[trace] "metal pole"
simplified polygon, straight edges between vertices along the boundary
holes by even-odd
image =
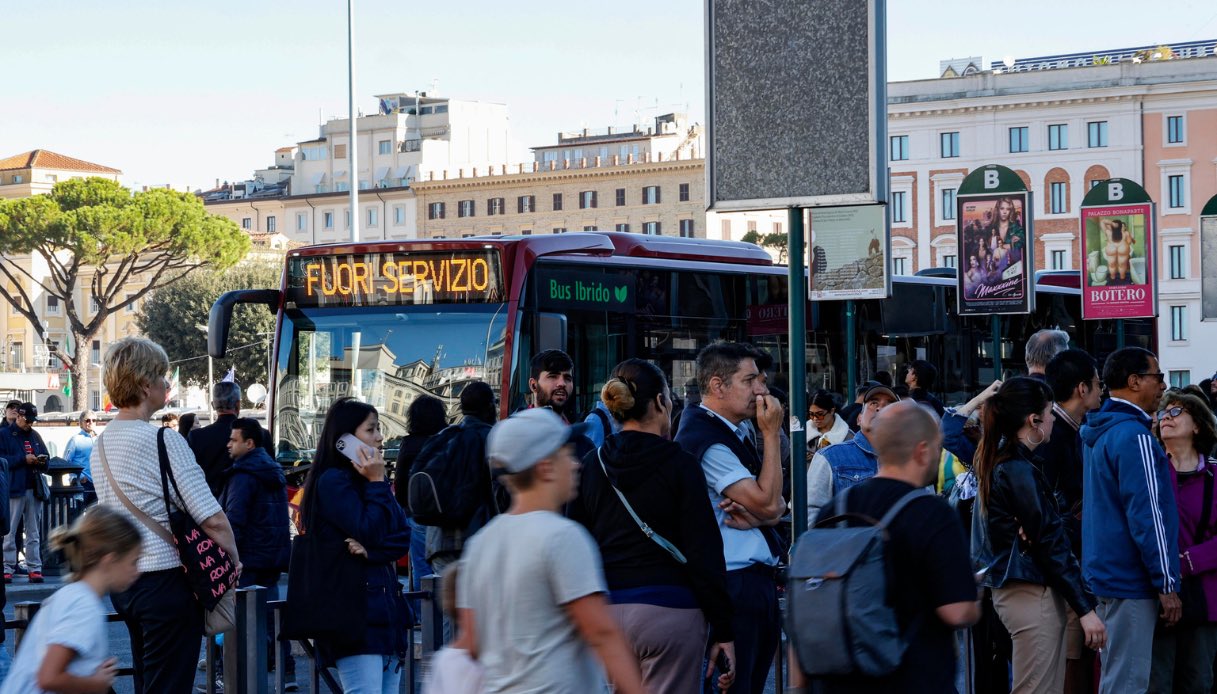
[[[205,400],[207,408],[210,411],[214,384],[213,359],[209,353],[208,355],[208,376],[207,391],[205,395]],[[214,419],[214,413],[212,413],[212,419]]]
[[[804,424],[807,412],[806,391],[806,325],[807,281],[804,270],[804,209],[791,206],[788,211],[789,304],[789,359],[790,365],[789,398],[791,410],[791,437],[792,538],[798,538],[806,529],[806,475],[803,471],[806,451]]]
[[[1124,319],[1116,319],[1116,349],[1122,349],[1125,347],[1125,323]]]
[[[1001,339],[1000,326],[1001,318],[998,314],[991,315],[991,335],[993,355],[992,355],[994,370],[994,379],[1002,379],[1001,353]]]
[[[847,364],[847,389],[845,395],[845,402],[853,402],[858,384],[858,357],[856,329],[856,303],[852,300],[846,300],[845,305],[845,323],[846,335],[845,356]]]
[[[350,222],[351,242],[356,243],[360,240],[359,231],[358,200],[359,180],[358,173],[356,109],[355,102],[354,52],[353,45],[354,0],[348,0],[348,76],[349,98],[349,141],[348,145],[350,192]]]

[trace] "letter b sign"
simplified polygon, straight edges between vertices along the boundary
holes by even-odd
[[[1124,197],[1123,184],[1118,182],[1112,182],[1107,184],[1108,186],[1108,199],[1111,201],[1116,201],[1120,200]]]
[[[984,173],[984,188],[987,190],[998,188],[1000,184],[998,171],[994,170],[986,170]]]

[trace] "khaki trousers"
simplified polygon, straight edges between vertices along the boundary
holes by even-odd
[[[702,668],[707,646],[707,624],[700,609],[678,609],[635,603],[610,605],[610,609],[617,620],[639,661],[645,688],[657,694],[698,694],[702,687]]]
[[[1012,694],[1049,693],[1054,694],[1063,691],[1066,654],[1065,644],[1066,622],[1066,606],[1062,598],[1050,587],[1029,583],[1011,583],[1004,587],[993,590],[993,600],[996,611],[1011,636],[1013,647],[1013,679]]]

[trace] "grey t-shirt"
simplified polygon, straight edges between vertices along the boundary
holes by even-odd
[[[457,606],[475,612],[478,658],[485,668],[485,690],[486,694],[504,693],[590,694],[606,690],[604,672],[576,630],[562,606],[590,594],[607,592],[601,559],[593,539],[583,527],[554,513],[542,511],[523,514],[496,516],[467,544],[458,586]]]

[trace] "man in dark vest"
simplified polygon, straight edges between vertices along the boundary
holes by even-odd
[[[233,462],[228,450],[228,445],[234,423],[239,415],[242,393],[239,385],[231,381],[222,381],[213,385],[211,405],[216,414],[216,419],[211,425],[191,431],[187,438],[198,464],[203,470],[209,487],[217,498],[222,494]],[[274,460],[274,453],[269,432],[262,430],[261,446]]]
[[[781,549],[773,528],[787,509],[782,494],[779,433],[783,417],[780,403],[769,395],[756,363],[764,355],[749,344],[718,342],[705,347],[696,358],[697,376],[702,402],[684,412],[676,441],[701,464],[723,539],[729,593],[732,601],[736,639],[737,676],[731,692],[763,692],[779,638],[780,619],[777,602],[775,569]],[[763,460],[753,443],[748,420],[755,418],[761,431],[764,453]]]

